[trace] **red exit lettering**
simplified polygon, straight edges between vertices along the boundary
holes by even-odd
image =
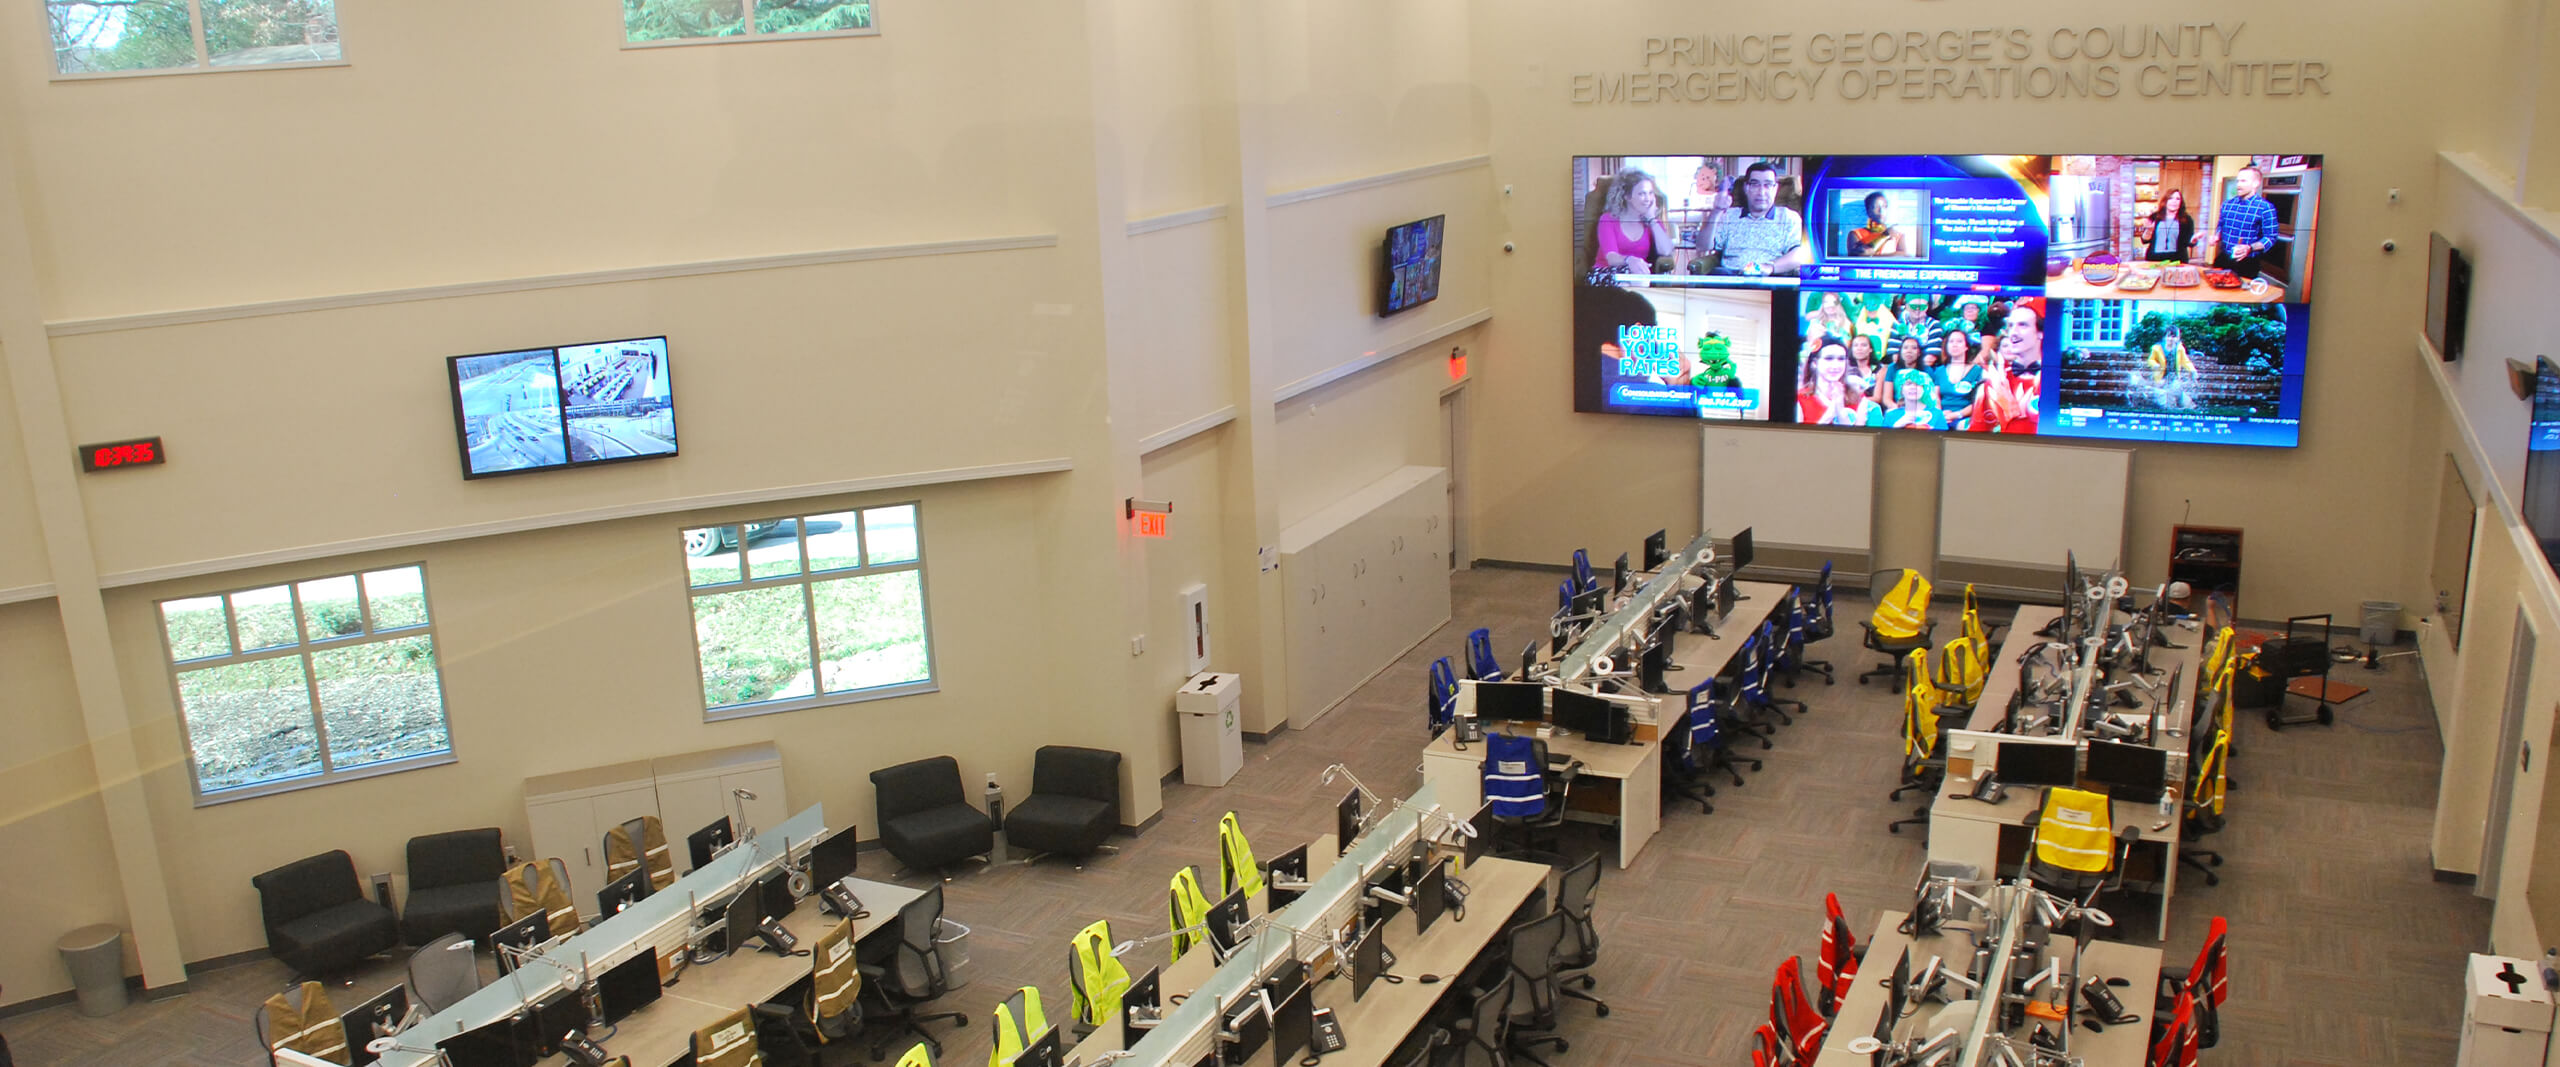
[[[1169,516],[1163,513],[1151,512],[1138,512],[1135,516],[1137,536],[1149,538],[1166,538],[1169,534]]]

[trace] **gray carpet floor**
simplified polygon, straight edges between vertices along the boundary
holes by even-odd
[[[2229,919],[2232,989],[2214,1062],[2253,1065],[2443,1064],[2454,1060],[2464,955],[2486,943],[2491,904],[2431,878],[2427,845],[2442,749],[2412,660],[2402,658],[2377,674],[2346,666],[2339,677],[2374,689],[2339,708],[2339,724],[2272,731],[2251,715],[2240,718],[2227,829],[2210,842],[2228,857],[2218,888],[2182,878],[2164,951],[2174,964],[2193,958],[2211,916]],[[1864,599],[1842,591],[1839,635],[1813,650],[1840,668],[1841,684],[1794,689],[1813,709],[1782,731],[1745,787],[1721,786],[1712,816],[1677,802],[1632,870],[1607,869],[1600,891],[1603,959],[1593,972],[1614,1013],[1605,1020],[1571,1001],[1564,1008],[1565,1064],[1747,1064],[1749,1032],[1765,1015],[1772,969],[1786,956],[1815,956],[1823,893],[1838,893],[1861,937],[1882,909],[1901,906],[1923,859],[1919,838],[1884,831],[1909,806],[1886,801],[1899,767],[1899,698],[1848,679],[1874,659],[1857,644]],[[1081,871],[1059,862],[967,870],[949,884],[949,915],[971,926],[969,984],[943,1002],[975,1018],[945,1035],[946,1064],[974,1064],[988,1056],[986,1011],[1016,985],[1040,986],[1054,1021],[1066,1017],[1065,938],[1095,918],[1108,918],[1121,939],[1162,930],[1165,881],[1179,864],[1215,869],[1217,816],[1234,809],[1263,856],[1330,829],[1338,788],[1317,785],[1324,768],[1341,761],[1381,793],[1418,786],[1426,664],[1458,652],[1466,629],[1490,626],[1498,650],[1542,636],[1557,578],[1545,572],[1481,568],[1453,575],[1453,621],[1310,728],[1247,746],[1245,769],[1225,788],[1168,786],[1162,821]],[[0,1021],[20,1064],[262,1064],[249,1021],[257,1004],[288,977],[271,959],[195,975],[192,993],[91,1020],[64,1006]],[[398,980],[398,961],[385,957],[340,995],[346,1003]],[[886,856],[867,853],[865,875],[878,878]],[[1140,965],[1163,960],[1158,946],[1133,954]],[[1602,846],[1596,828],[1577,847]]]

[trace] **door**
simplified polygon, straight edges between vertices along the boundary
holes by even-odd
[[[1445,551],[1445,570],[1458,570],[1466,546],[1461,519],[1466,514],[1467,490],[1463,473],[1467,444],[1467,429],[1465,421],[1465,391],[1463,387],[1442,397],[1441,408],[1443,453],[1440,464],[1446,472],[1444,506],[1440,511],[1436,538]]]
[[[2478,897],[2495,898],[2499,880],[2516,775],[2522,759],[2522,727],[2537,638],[2526,615],[2520,609],[2516,619],[2507,691],[2502,711],[2502,721],[2482,852],[2481,873],[2474,891]]]

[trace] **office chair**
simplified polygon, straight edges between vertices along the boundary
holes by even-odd
[[[1221,816],[1218,823],[1221,862],[1220,869],[1220,892],[1222,897],[1240,890],[1250,897],[1264,895],[1267,884],[1263,876],[1263,869],[1256,859],[1235,812],[1229,811]]]
[[[1916,825],[1927,829],[1930,809],[1946,772],[1946,735],[1959,723],[1955,715],[1941,715],[1941,691],[1933,684],[1926,664],[1927,650],[1915,649],[1908,653],[1913,662],[1906,672],[1909,680],[1905,688],[1902,779],[1888,799],[1899,802],[1906,792],[1920,791],[1925,799],[1912,817],[1896,820],[1888,825],[1889,832],[1898,834],[1901,826]]]
[[[1569,868],[1560,876],[1556,912],[1566,917],[1565,935],[1556,952],[1556,990],[1559,995],[1594,1004],[1596,1015],[1605,1019],[1610,1013],[1609,1005],[1587,991],[1596,987],[1596,978],[1588,972],[1597,964],[1600,940],[1594,919],[1596,890],[1601,878],[1601,857],[1596,851]]]
[[[563,937],[579,932],[582,926],[564,863],[560,858],[554,857],[543,860],[523,862],[508,870],[502,879],[508,898],[503,919],[508,923],[517,922],[536,912],[545,913],[551,937]]]
[[[1793,718],[1784,708],[1792,704],[1800,714],[1806,710],[1804,702],[1776,697],[1768,687],[1774,676],[1777,633],[1775,623],[1767,620],[1746,639],[1739,653],[1740,666],[1738,675],[1737,705],[1767,723],[1767,717],[1773,717],[1782,725],[1793,725]]]
[[[1571,559],[1573,590],[1576,595],[1589,592],[1597,587],[1597,580],[1590,563],[1586,549],[1578,548],[1573,551]]]
[[[691,1041],[694,1062],[701,1067],[760,1067],[765,1061],[760,1053],[754,1009],[742,1007],[709,1025],[694,1031]]]
[[[939,1053],[940,1043],[923,1028],[927,1022],[948,1021],[965,1028],[968,1016],[960,1012],[926,1012],[918,1010],[949,991],[947,973],[936,937],[943,918],[944,898],[942,885],[935,883],[898,911],[899,932],[893,956],[881,964],[860,964],[865,988],[876,991],[887,1016],[878,1020],[891,1029],[871,1049],[874,1060],[884,1058],[887,1049],[903,1034],[911,1034]]]
[[[812,983],[793,1027],[818,1046],[851,1039],[859,1030],[863,1020],[858,1001],[863,983],[856,956],[857,943],[852,919],[841,919],[811,943]]]
[[[1448,1053],[1438,1057],[1442,1067],[1508,1067],[1509,1016],[1515,993],[1513,984],[1507,975],[1477,989],[1465,1015],[1447,1028],[1448,1039],[1438,1051]]]
[[[1835,683],[1833,668],[1827,661],[1806,659],[1806,646],[1812,637],[1812,611],[1805,602],[1805,597],[1801,590],[1791,590],[1777,607],[1785,616],[1783,649],[1779,661],[1787,685],[1792,689],[1806,672],[1818,674],[1826,686]]]
[[[413,952],[405,968],[410,997],[429,1014],[440,1012],[479,989],[483,983],[473,942],[456,934],[447,934],[432,941]]]
[[[1211,906],[1192,867],[1178,868],[1169,885],[1168,911],[1172,961],[1177,961],[1193,947],[1206,943],[1211,945],[1214,960],[1217,951],[1204,929]]]
[[[1731,712],[1730,688],[1712,676],[1687,690],[1685,729],[1674,723],[1674,739],[1681,741],[1689,779],[1710,776],[1719,769],[1730,776],[1735,787],[1746,784],[1738,765],[1747,763],[1756,774],[1763,766],[1759,758],[1736,756],[1731,749],[1732,737],[1727,733]],[[1747,736],[1758,736],[1764,748],[1770,747],[1769,739],[1738,724],[1729,724]],[[1712,785],[1698,782],[1708,796],[1714,793]],[[1702,798],[1694,796],[1710,815],[1713,810]]]
[[[1027,864],[1051,854],[1070,858],[1079,870],[1093,854],[1118,850],[1105,842],[1121,827],[1120,784],[1120,752],[1077,746],[1050,745],[1037,748],[1030,794],[1006,812],[1003,824],[1009,845],[1033,853],[1019,862]]]
[[[2173,997],[2170,1009],[2166,1012],[2154,1012],[2153,1038],[2146,1062],[2147,1067],[2197,1067],[2200,1061],[2200,1032],[2196,1017],[2196,999],[2192,990],[2182,990]]]
[[[1555,832],[1561,828],[1571,784],[1582,764],[1570,760],[1561,768],[1550,767],[1547,744],[1532,737],[1498,732],[1486,735],[1482,793],[1490,806],[1497,826],[1514,829],[1519,839],[1513,848],[1496,850],[1501,857],[1556,864],[1563,858],[1555,851],[1537,849],[1539,831]]]
[[[994,1031],[994,1044],[987,1067],[1007,1067],[1027,1048],[1033,1040],[1048,1029],[1039,991],[1035,986],[1023,986],[1018,988],[992,1010],[991,1026]]]
[[[258,894],[266,939],[271,951],[298,976],[325,977],[350,971],[362,960],[395,947],[400,941],[399,921],[389,908],[365,897],[348,852],[335,850],[289,863],[254,876],[251,881]]]
[[[675,873],[661,821],[657,815],[646,815],[625,822],[607,831],[603,841],[603,850],[606,860],[605,880],[610,883],[646,866],[651,892],[663,890],[674,883]]]
[[[1961,623],[1963,636],[1973,639],[1987,665],[2001,631],[2007,628],[2007,623],[1991,624],[1986,628],[1982,621],[1978,599],[1973,584],[1967,583],[1964,589],[1961,602]]]
[[[1705,780],[1703,764],[1699,761],[1697,739],[1699,732],[1693,725],[1698,715],[1712,714],[1697,707],[1693,706],[1662,735],[1663,754],[1661,779],[1665,797],[1677,797],[1696,802],[1704,814],[1713,814],[1714,807],[1710,799],[1716,792],[1714,785]],[[1720,729],[1710,722],[1705,732],[1709,737],[1721,737]]]
[[[2227,920],[2218,915],[2210,921],[2208,933],[2193,964],[2186,968],[2164,968],[2161,974],[2154,1014],[2173,1011],[2178,995],[2191,994],[2197,1048],[2210,1048],[2218,1044],[2218,1009],[2228,996]]]
[[[1793,1062],[1812,1063],[1819,1052],[1828,1023],[1807,999],[1801,984],[1801,965],[1799,957],[1789,957],[1776,968],[1772,984],[1771,1025],[1780,1041],[1780,1051],[1793,1055]]]
[[[1080,1035],[1117,1020],[1124,994],[1131,982],[1131,977],[1111,951],[1115,943],[1107,919],[1089,925],[1072,937],[1069,949],[1068,972],[1076,1033]]]
[[[2191,759],[2191,774],[2181,805],[2182,830],[2177,848],[2177,863],[2197,870],[2209,886],[2219,886],[2219,876],[2212,868],[2222,865],[2224,859],[2218,851],[2200,846],[2200,838],[2219,832],[2226,822],[2221,814],[2226,786],[2225,772],[2229,756],[2228,730],[2199,721],[2190,728],[2205,737],[2204,756]]]
[[[1772,1023],[1762,1023],[1753,1031],[1752,1067],[1788,1067],[1791,1061],[1785,1050],[1783,1041]]]
[[[1436,658],[1429,666],[1426,700],[1428,737],[1435,739],[1454,723],[1454,709],[1458,694],[1458,686],[1453,665],[1448,656]]]
[[[282,1049],[337,1063],[350,1060],[349,1041],[338,1014],[319,981],[306,981],[270,996],[253,1014],[253,1027],[271,1066],[276,1063],[275,1052]]]
[[[1979,701],[1988,680],[1990,657],[1981,653],[1981,647],[1972,636],[1957,636],[1933,656],[1916,649],[1913,656],[1924,658],[1911,666],[1921,668],[1920,674],[1938,693],[1940,700],[1950,713],[1961,711],[1969,712]]]
[[[1887,657],[1883,664],[1860,675],[1859,682],[1864,683],[1876,677],[1897,675],[1904,667],[1906,655],[1915,648],[1930,648],[1933,644],[1934,622],[1927,618],[1931,584],[1916,571],[1905,569],[1885,595],[1879,598],[1871,618],[1865,624],[1864,646]]]
[[[1477,628],[1467,633],[1464,650],[1467,674],[1470,679],[1480,681],[1502,681],[1505,677],[1494,655],[1489,628]]]
[[[1509,927],[1506,948],[1514,995],[1504,1046],[1505,1058],[1513,1056],[1550,1067],[1534,1050],[1551,1045],[1559,1054],[1570,1050],[1569,1040],[1552,1032],[1558,1026],[1557,998],[1559,993],[1558,956],[1568,930],[1568,916],[1561,910]]]
[[[1835,1018],[1841,1004],[1847,999],[1864,954],[1848,924],[1835,893],[1826,893],[1825,916],[1817,965],[1816,983],[1821,1014],[1826,1018]]]
[[[934,1067],[934,1055],[929,1044],[918,1043],[901,1056],[895,1067]]]
[[[2111,802],[2107,794],[2060,787],[2047,787],[2042,805],[2028,819],[2035,841],[2024,870],[2029,881],[2052,894],[2087,905],[2100,892],[2114,889],[2121,885],[2123,858],[2139,835],[2138,825],[2113,828]]]

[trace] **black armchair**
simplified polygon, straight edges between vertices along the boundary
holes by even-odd
[[[1041,854],[1055,853],[1075,859],[1080,868],[1085,857],[1109,848],[1104,842],[1120,825],[1118,769],[1122,758],[1118,752],[1070,746],[1044,746],[1036,751],[1031,794],[1005,816],[1004,826],[1009,844]]]
[[[506,863],[499,829],[488,828],[427,835],[410,839],[407,848],[409,878],[407,903],[400,926],[409,944],[422,945],[448,932],[483,941],[503,923],[502,907],[508,898],[503,881]]]
[[[917,871],[937,871],[966,858],[982,857],[993,850],[994,825],[987,815],[967,804],[955,759],[940,755],[871,772],[883,846],[906,868]]]
[[[347,971],[364,958],[397,946],[400,939],[399,925],[390,909],[363,896],[351,857],[341,849],[299,860],[253,877],[252,883],[259,893],[268,944],[272,952],[298,974],[316,978]]]

